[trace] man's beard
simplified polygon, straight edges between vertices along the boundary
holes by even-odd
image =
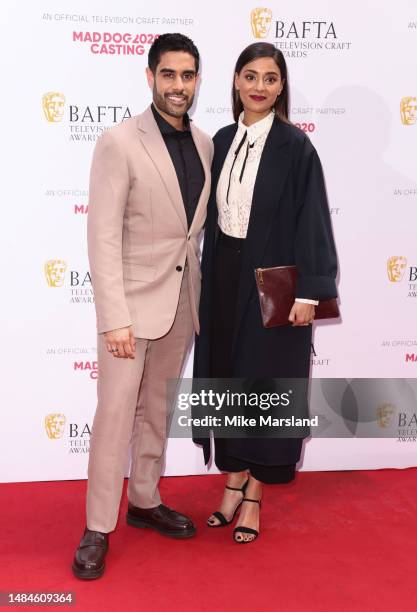
[[[192,105],[193,104],[194,96],[189,97],[182,93],[174,94],[174,92],[170,92],[170,94],[161,95],[156,88],[156,84],[154,84],[153,93],[153,102],[157,108],[165,113],[170,116],[178,118],[184,116]],[[185,105],[181,109],[172,104],[168,98],[168,95],[178,95],[184,97]]]

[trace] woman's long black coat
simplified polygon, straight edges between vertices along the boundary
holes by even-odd
[[[296,264],[298,271],[296,297],[322,300],[338,296],[335,281],[337,270],[337,261],[321,164],[316,151],[308,137],[300,130],[275,118],[264,147],[255,184],[248,230],[243,250],[236,317],[234,323],[234,337],[232,359],[234,377],[305,378],[309,376],[311,344],[311,326],[294,327],[288,326],[265,329],[262,325],[254,271],[258,267],[268,267]],[[216,194],[217,184],[223,164],[237,130],[236,123],[220,129],[214,137],[215,148],[212,169],[212,188],[208,208],[202,259],[202,286],[200,306],[200,334],[196,339],[194,359],[194,378],[210,378],[210,335],[212,304],[213,268],[216,239],[218,234]],[[230,455],[268,466],[295,463],[299,458],[301,441],[296,439],[230,439]],[[209,439],[194,439],[197,443],[202,444],[206,463],[210,455]]]

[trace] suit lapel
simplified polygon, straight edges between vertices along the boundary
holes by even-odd
[[[290,157],[288,153],[288,135],[285,124],[275,119],[265,144],[261,157],[254,187],[252,203],[245,246],[245,250],[254,265],[260,265],[270,232],[270,220],[275,213],[285,184],[290,167]]]
[[[205,180],[194,215],[189,231],[191,232],[195,224],[198,224],[198,220],[205,207],[204,203],[207,202],[210,190],[211,182],[211,175],[208,156],[208,152],[205,151],[199,131],[195,129],[191,121],[191,131],[193,140],[202,164],[205,176]]]
[[[150,106],[145,112],[138,117],[137,125],[142,143],[153,162],[167,191],[171,202],[186,232],[188,232],[187,221],[183,200],[175,169],[164,141],[153,115]]]
[[[238,128],[238,123],[236,122],[231,130],[227,132],[226,136],[218,139],[215,145],[215,156],[213,162],[212,177],[213,185],[217,185],[225,160]]]
[[[211,177],[211,182],[212,186],[210,200],[208,206],[210,214],[214,215],[213,226],[215,229],[213,239],[215,241],[217,234],[217,221],[218,217],[217,200],[216,195],[218,182],[225,160],[238,128],[238,124],[236,122],[232,129],[223,137],[219,137],[215,142],[215,146]]]

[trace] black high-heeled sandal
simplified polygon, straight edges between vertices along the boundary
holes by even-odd
[[[255,529],[243,526],[239,526],[234,529],[233,534],[233,538],[236,543],[242,544],[251,543],[259,536],[259,532]],[[255,536],[249,540],[240,539],[236,539],[236,534],[238,533],[249,534]],[[251,502],[259,504],[259,508],[261,508],[261,500],[257,500],[246,498],[244,498],[241,503],[246,502]]]
[[[207,526],[212,528],[223,527],[228,525],[232,523],[235,517],[238,510],[243,502],[245,493],[249,482],[248,478],[241,488],[237,488],[226,485],[225,488],[231,490],[235,491],[239,491],[243,493],[243,498],[236,507],[230,520],[227,520],[225,516],[220,511],[216,511],[211,514],[221,522],[217,524],[208,523],[210,522],[207,519]]]

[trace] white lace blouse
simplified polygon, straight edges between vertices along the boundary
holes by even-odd
[[[219,215],[218,222],[221,229],[225,234],[238,238],[246,238],[252,201],[254,186],[261,156],[266,139],[273,123],[274,113],[271,112],[267,117],[249,126],[245,126],[243,122],[243,112],[239,118],[237,132],[227,155],[219,178],[216,195]],[[235,154],[240,143],[242,143],[236,156]]]

